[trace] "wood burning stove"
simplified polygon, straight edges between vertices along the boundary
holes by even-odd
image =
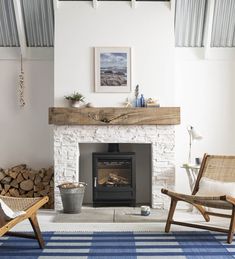
[[[136,198],[136,190],[135,167],[135,153],[131,152],[107,152],[103,153],[92,153],[93,171],[93,206],[109,206],[122,205],[135,206]]]

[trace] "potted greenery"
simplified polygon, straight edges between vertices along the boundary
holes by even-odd
[[[77,92],[75,92],[72,94],[64,97],[65,99],[70,101],[72,107],[80,107],[81,105],[84,101],[85,97],[81,94]]]

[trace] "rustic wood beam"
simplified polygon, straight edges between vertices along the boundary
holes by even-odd
[[[74,108],[54,107],[50,107],[49,110],[49,124],[62,125],[173,125],[180,124],[180,108],[178,107],[144,108],[79,108]]]

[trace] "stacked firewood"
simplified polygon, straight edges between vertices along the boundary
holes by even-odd
[[[111,173],[109,173],[108,176],[104,177],[99,180],[99,184],[103,185],[107,186],[105,185],[114,186],[125,185],[129,184],[128,179],[117,174]]]
[[[54,208],[54,171],[53,166],[47,169],[43,168],[39,170],[35,170],[28,168],[25,164],[21,164],[13,167],[9,169],[4,169],[0,168],[0,195],[8,196],[13,197],[36,197],[49,196],[49,202],[43,206],[45,208]]]

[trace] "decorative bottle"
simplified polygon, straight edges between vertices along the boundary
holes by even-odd
[[[140,101],[140,107],[145,107],[145,100],[143,94],[141,94]]]
[[[139,94],[139,85],[136,85],[135,92],[135,107],[140,107],[140,98],[138,98]]]

